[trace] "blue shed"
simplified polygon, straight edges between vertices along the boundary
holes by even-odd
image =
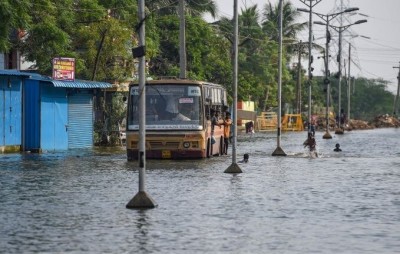
[[[93,97],[95,92],[100,89],[113,87],[109,83],[86,81],[80,80],[72,81],[63,81],[53,80],[47,77],[38,75],[32,75],[24,84],[24,127],[25,133],[23,146],[24,150],[35,151],[42,151],[65,150],[75,148],[87,148],[93,146],[93,125],[94,121],[93,106]]]
[[[11,152],[20,151],[22,142],[22,94],[22,84],[24,79],[29,76],[13,70],[5,71],[0,70],[0,152]]]
[[[22,128],[19,129],[21,150],[36,152],[46,151],[65,150],[73,148],[87,148],[93,146],[93,99],[94,95],[98,90],[113,87],[108,83],[78,80],[74,81],[62,81],[54,80],[48,77],[33,73],[20,72],[22,83],[22,101],[19,102],[22,115],[22,123]],[[8,72],[3,69],[0,74]]]

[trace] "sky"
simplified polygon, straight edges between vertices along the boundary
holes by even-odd
[[[352,7],[357,7],[360,9],[355,14],[343,16],[343,25],[351,24],[360,19],[368,19],[367,23],[352,26],[342,33],[343,37],[342,50],[342,59],[346,59],[346,72],[348,67],[349,43],[352,45],[351,54],[351,63],[350,70],[351,76],[371,78],[380,78],[389,81],[388,90],[394,93],[397,92],[400,61],[400,0],[322,0],[313,7],[313,11],[322,14],[327,14],[339,12],[342,4],[344,9]],[[330,46],[330,53],[331,57],[329,67],[331,73],[336,72],[338,69],[336,58],[338,51],[338,40],[337,33],[331,29],[332,39]],[[216,0],[219,9],[218,15],[224,17],[232,17],[234,0]],[[261,18],[263,9],[268,0],[238,0],[240,14],[242,8],[251,7],[257,4]],[[313,32],[315,43],[325,46],[325,26],[317,25],[313,25]],[[317,51],[313,51],[315,68],[314,75],[323,75],[324,71],[323,59],[317,59],[317,56],[321,54]],[[301,0],[290,0],[294,7],[309,9]],[[308,22],[309,18],[309,14],[303,13],[296,22]],[[308,30],[299,35],[298,39],[307,42],[309,33]],[[313,15],[313,21],[322,21],[318,16]],[[278,0],[269,0],[273,5],[278,4]],[[342,63],[342,72],[344,75],[344,67]],[[307,60],[303,66],[308,66]],[[332,23],[336,25],[340,25],[340,23]]]

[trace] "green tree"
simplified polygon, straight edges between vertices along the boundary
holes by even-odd
[[[357,78],[355,81],[355,92],[351,94],[351,118],[355,119],[359,119],[369,121],[379,115],[386,114],[391,114],[393,107],[393,101],[394,95],[386,89],[389,82],[381,79],[375,79]],[[344,101],[342,104],[344,109],[347,109],[347,98],[347,94],[342,94],[342,100]]]
[[[203,14],[207,13],[211,15],[212,17],[216,17],[217,8],[216,6],[216,2],[212,0],[184,0],[185,5],[186,15],[193,16],[201,17]],[[179,0],[149,0],[145,2],[149,9],[156,10],[158,15],[178,15]]]
[[[282,20],[282,31],[284,43],[282,65],[286,67],[286,63],[290,61],[295,52],[294,42],[296,41],[297,34],[304,29],[308,25],[305,23],[297,23],[296,21],[299,14],[290,1],[283,1]],[[273,5],[268,1],[264,8],[263,15],[264,18],[262,24],[263,31],[270,40],[277,42],[279,38],[279,26],[278,22],[280,13],[279,8],[279,4]],[[294,72],[289,73],[290,66],[282,69],[282,102],[292,104],[290,105],[295,105],[296,101],[295,77]]]
[[[300,14],[294,7],[290,1],[284,0],[283,3],[283,13],[282,26],[283,40],[291,42],[295,41],[299,32],[305,29],[308,23],[295,23]],[[273,5],[268,1],[264,8],[263,15],[264,18],[262,24],[263,29],[267,36],[274,41],[278,41],[278,34],[279,25],[278,27],[279,13],[279,4]]]
[[[195,79],[204,79],[215,82],[219,82],[224,80],[229,66],[229,59],[230,55],[228,42],[222,39],[215,34],[212,28],[205,21],[198,17],[187,17],[186,22],[186,33],[188,69],[188,77]],[[178,76],[179,72],[179,20],[177,16],[161,16],[156,21],[157,29],[159,38],[160,50],[158,55],[150,59],[150,69],[152,75],[159,76]]]
[[[17,47],[20,42],[20,37],[21,33],[19,33],[21,29],[27,28],[31,22],[31,17],[28,11],[31,9],[32,3],[31,1],[27,0],[16,1],[12,0],[2,0],[0,3],[0,18],[1,22],[0,31],[0,52],[8,52],[13,47]]]

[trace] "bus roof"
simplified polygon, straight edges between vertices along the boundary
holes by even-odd
[[[188,85],[198,85],[202,86],[207,85],[211,86],[225,88],[222,85],[204,81],[191,80],[187,79],[179,79],[170,78],[166,79],[148,80],[146,80],[146,84],[155,84],[159,85],[166,84]],[[138,85],[138,81],[136,81],[132,83],[131,82],[130,86],[136,86]]]

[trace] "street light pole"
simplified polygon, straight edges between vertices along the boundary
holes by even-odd
[[[325,65],[325,75],[324,84],[327,85],[326,110],[326,132],[323,136],[323,139],[331,139],[332,137],[330,133],[329,132],[329,116],[330,94],[330,84],[329,75],[330,77],[329,70],[329,44],[330,40],[329,25],[330,27],[329,22],[333,19],[339,15],[344,13],[351,12],[359,10],[359,8],[349,8],[337,13],[327,14],[326,15],[306,10],[306,9],[299,8],[296,10],[304,12],[310,12],[310,14],[315,14],[323,20],[325,21],[325,23],[319,22],[317,21],[313,23],[326,26],[326,39],[324,63]]]
[[[393,115],[394,117],[398,117],[397,114],[397,106],[399,97],[400,89],[400,64],[399,62],[399,67],[392,67],[394,68],[398,68],[399,70],[398,76],[397,77],[398,81],[398,85],[397,92],[394,102],[393,111]]]
[[[338,61],[339,65],[338,72],[339,77],[338,78],[338,105],[338,127],[335,132],[335,134],[343,134],[344,132],[342,128],[341,127],[341,115],[340,117],[341,111],[341,61],[342,41],[342,32],[349,28],[350,26],[365,23],[368,21],[364,19],[365,20],[359,20],[354,23],[343,26],[336,26],[330,25],[331,29],[332,28],[339,33],[339,44]]]
[[[137,194],[130,200],[126,206],[126,208],[131,209],[148,209],[155,208],[157,205],[150,195],[146,193],[145,188],[146,157],[146,149],[145,145],[146,141],[145,115],[146,109],[145,107],[146,103],[145,99],[146,99],[145,83],[146,79],[145,66],[145,55],[144,53],[140,56],[139,63],[139,89],[140,93],[139,106],[139,190]],[[138,3],[138,12],[139,22],[141,25],[139,31],[139,45],[143,50],[145,47],[145,0],[139,0]]]
[[[345,132],[344,131],[341,127],[341,122],[342,118],[341,115],[342,111],[341,104],[341,60],[342,40],[342,32],[343,27],[341,25],[339,28],[338,26],[339,40],[339,48],[337,60],[338,64],[338,114],[336,118],[337,119],[338,119],[337,127],[339,127],[335,130],[335,134],[342,134]]]
[[[283,29],[282,25],[283,23],[283,0],[279,0],[279,48],[278,69],[278,116],[277,121],[278,119],[277,138],[277,147],[272,154],[272,156],[286,156],[286,154],[283,150],[280,145],[281,137],[281,129],[282,125],[281,120],[281,112],[282,102],[281,98],[282,76],[282,49],[283,45],[282,40],[282,33]]]
[[[327,15],[326,24],[326,32],[325,59],[324,57],[325,65],[325,76],[324,83],[326,86],[326,110],[325,114],[326,122],[326,131],[324,135],[323,134],[323,139],[332,139],[332,137],[330,133],[329,132],[329,122],[330,118],[329,114],[330,96],[330,84],[329,75],[330,77],[329,68],[329,44],[330,40],[329,23],[329,19]]]
[[[312,24],[313,24],[312,19],[312,12],[313,14],[312,8],[316,5],[322,1],[323,0],[300,0],[302,3],[309,7],[309,18],[309,42],[308,40],[309,47],[308,58],[309,56],[308,69],[308,86],[309,84],[308,91],[308,134],[311,133],[311,103],[312,95],[311,97],[312,90],[312,86],[311,88],[312,82],[311,83],[312,75],[312,67],[311,65],[313,61],[312,52]],[[305,2],[309,2],[308,4]]]
[[[350,71],[351,67],[351,43],[349,43],[349,49],[348,66],[348,75],[347,80],[348,90],[347,94],[348,98],[348,102],[347,117],[349,123],[350,121],[350,105],[351,99],[350,101],[351,83],[350,81],[351,79]]]

